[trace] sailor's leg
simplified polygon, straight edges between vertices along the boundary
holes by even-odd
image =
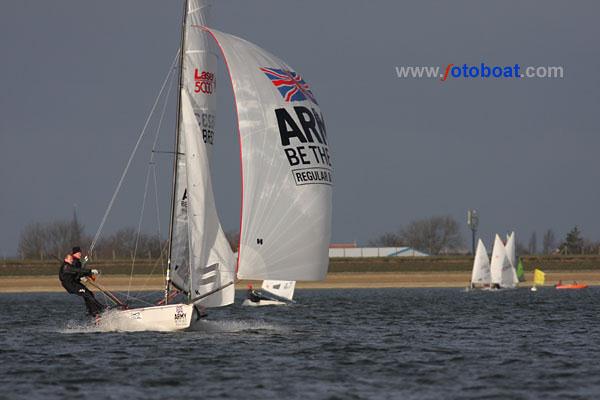
[[[86,288],[86,290],[84,298],[86,302],[86,307],[87,307],[90,314],[95,316],[102,312],[105,307],[97,300],[92,292]]]
[[[104,307],[96,300],[92,292],[87,289],[84,285],[80,284],[78,286],[77,295],[81,296],[84,300],[86,308],[89,314],[94,316],[98,314],[102,311]]]

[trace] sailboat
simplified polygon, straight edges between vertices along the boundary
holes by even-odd
[[[516,255],[516,242],[515,233],[513,230],[507,237],[506,243],[505,247],[507,256],[512,269],[513,281],[513,285],[517,286],[519,280],[516,269],[517,268]]]
[[[164,298],[159,306],[117,311],[110,317],[134,321],[151,329],[186,329],[204,313],[204,308],[225,306],[234,303],[234,279],[273,280],[324,280],[328,267],[328,250],[331,230],[332,166],[323,115],[312,91],[302,77],[283,61],[248,41],[207,27],[209,7],[206,0],[185,0],[182,29],[180,73],[168,259]],[[236,106],[241,155],[242,195],[239,247],[237,261],[225,236],[218,216],[212,185],[211,165],[212,147],[215,141],[217,52],[222,55],[232,84]],[[174,289],[187,299],[179,304],[169,304]]]
[[[481,239],[479,239],[474,259],[473,266],[471,282],[470,289],[485,288],[489,288],[491,281],[490,261],[489,260],[487,251],[484,244]]]
[[[516,284],[515,279],[516,277],[514,269],[511,265],[507,254],[506,249],[499,236],[496,234],[493,248],[490,268],[491,270],[491,281],[493,289],[498,289],[515,288]]]
[[[261,306],[282,305],[286,305],[294,302],[293,297],[296,281],[267,280],[263,280],[258,301],[253,301],[248,298],[243,301],[242,306]]]
[[[545,282],[545,273],[539,269],[535,269],[534,272],[534,277],[533,286],[531,287],[531,291],[537,291],[537,286],[543,286]]]

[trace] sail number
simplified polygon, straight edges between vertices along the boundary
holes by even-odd
[[[213,144],[214,136],[214,131],[209,129],[202,129],[203,136],[203,140],[205,144]]]
[[[203,113],[195,112],[196,118],[202,130],[203,143],[212,145],[214,141],[214,137],[215,117],[213,114],[207,113]]]

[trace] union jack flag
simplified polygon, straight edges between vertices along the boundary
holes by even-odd
[[[297,73],[293,71],[265,67],[259,69],[269,78],[285,100],[286,102],[309,100],[316,104],[318,104],[308,84]]]

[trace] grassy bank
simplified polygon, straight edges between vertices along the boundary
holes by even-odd
[[[402,273],[427,272],[427,273],[436,272],[442,273],[449,272],[470,272],[472,265],[472,257],[462,256],[445,256],[441,257],[393,257],[371,258],[334,258],[330,260],[329,273],[369,273],[392,272]],[[540,268],[547,272],[556,271],[600,271],[600,255],[570,256],[530,256],[522,257],[526,271],[531,271],[535,268]],[[0,276],[48,276],[57,274],[59,266],[59,261],[10,260],[0,261]],[[103,275],[130,275],[132,264],[131,260],[99,260],[89,264],[94,268],[101,270]],[[160,260],[145,260],[137,260],[134,266],[134,275],[147,275],[154,274],[161,275],[164,267]]]

